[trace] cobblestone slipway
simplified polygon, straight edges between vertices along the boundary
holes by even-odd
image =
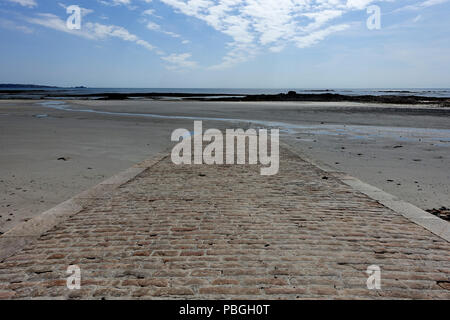
[[[281,160],[279,175],[261,177],[259,167],[246,165],[198,166],[175,166],[168,156],[122,186],[97,198],[79,213],[65,220],[13,255],[0,263],[0,299],[32,298],[133,299],[293,299],[413,298],[424,299],[450,298],[450,246],[448,242],[334,178],[325,176],[323,171],[283,147],[280,151]],[[78,265],[81,269],[81,290],[69,290],[66,285],[68,265]],[[368,290],[366,268],[375,264],[381,267],[381,290]]]

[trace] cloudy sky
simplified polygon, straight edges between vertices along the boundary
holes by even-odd
[[[369,88],[450,87],[450,0],[444,0],[144,0],[64,0],[59,1],[37,0],[0,0],[0,82],[48,84],[65,86],[116,87],[148,87],[309,88]],[[71,4],[82,8],[81,30],[71,30],[65,25],[69,15],[66,10]],[[369,29],[366,22],[372,15],[367,9],[374,5],[381,9],[381,29]]]

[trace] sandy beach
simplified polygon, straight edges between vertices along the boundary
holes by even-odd
[[[423,209],[450,207],[450,109],[428,106],[387,105],[340,102],[208,102],[186,101],[64,101],[53,102],[22,100],[1,100],[0,105],[0,188],[1,197],[0,212],[0,232],[4,232],[17,225],[144,159],[170,147],[170,133],[178,128],[193,129],[193,120],[204,120],[204,128],[234,128],[263,127],[280,128],[282,140],[317,159],[359,178]]]

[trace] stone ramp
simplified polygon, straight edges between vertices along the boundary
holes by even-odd
[[[168,156],[127,183],[98,197],[79,213],[63,221],[18,252],[0,263],[0,298],[19,298],[146,299],[341,299],[389,298],[450,299],[450,246],[448,242],[354,189],[283,147],[280,151],[280,173],[275,176],[261,176],[258,166],[239,165],[227,166],[174,166]],[[81,267],[81,290],[70,290],[66,287],[67,269],[71,264]],[[370,264],[381,267],[381,290],[368,290],[366,269]]]

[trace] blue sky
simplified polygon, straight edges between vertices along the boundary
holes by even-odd
[[[308,88],[365,88],[450,87],[450,0],[444,0],[144,0],[65,0],[59,1],[37,0],[0,0],[0,83],[33,83],[65,86],[114,87],[148,87]],[[81,30],[70,30],[66,25],[67,15],[66,8],[72,4],[82,8]],[[371,15],[366,9],[374,4],[381,9],[381,29],[369,30],[366,22]]]

